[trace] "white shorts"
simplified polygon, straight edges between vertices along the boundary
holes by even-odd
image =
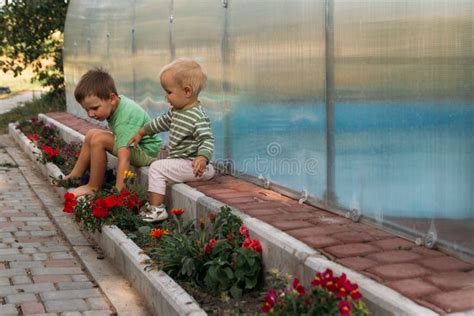
[[[205,181],[210,179],[215,175],[215,170],[211,164],[207,165],[202,176],[196,177],[193,173],[192,160],[186,159],[160,159],[162,160],[157,160],[152,163],[149,168],[148,183],[148,191],[151,192],[165,195],[167,183],[177,183],[193,181]]]

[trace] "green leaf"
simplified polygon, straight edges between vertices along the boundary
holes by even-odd
[[[218,279],[217,272],[217,268],[215,266],[211,266],[208,271],[208,274],[211,278],[215,280]]]
[[[257,284],[258,280],[258,276],[255,276],[251,278],[245,278],[245,288],[248,289],[253,289]]]
[[[235,285],[231,287],[230,292],[231,296],[236,299],[240,299],[242,296],[242,294],[243,290],[239,288]]]
[[[226,267],[224,270],[224,272],[225,272],[228,279],[230,279],[234,278],[234,273],[230,267]]]
[[[141,227],[140,226],[138,230],[141,234],[148,235],[150,233],[151,229],[151,227],[147,226],[142,226]]]

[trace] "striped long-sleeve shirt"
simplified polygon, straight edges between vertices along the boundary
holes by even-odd
[[[146,135],[154,134],[165,131],[169,131],[169,147],[170,149],[168,158],[194,158],[198,156],[205,156],[210,162],[214,148],[214,138],[210,126],[210,121],[207,115],[199,104],[191,108],[179,110],[171,109],[166,113],[156,118],[144,126]]]

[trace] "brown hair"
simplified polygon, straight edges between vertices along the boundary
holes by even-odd
[[[92,95],[97,97],[103,100],[109,99],[111,93],[118,95],[113,78],[110,75],[107,71],[101,68],[95,68],[90,70],[82,76],[75,89],[74,94],[76,101],[80,103],[87,97]]]

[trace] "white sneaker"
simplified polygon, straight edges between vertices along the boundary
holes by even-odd
[[[144,207],[140,210],[139,215],[142,217],[143,221],[151,223],[165,220],[168,216],[168,214],[164,205],[164,204],[159,205],[161,206],[153,206],[148,203],[146,203]]]

